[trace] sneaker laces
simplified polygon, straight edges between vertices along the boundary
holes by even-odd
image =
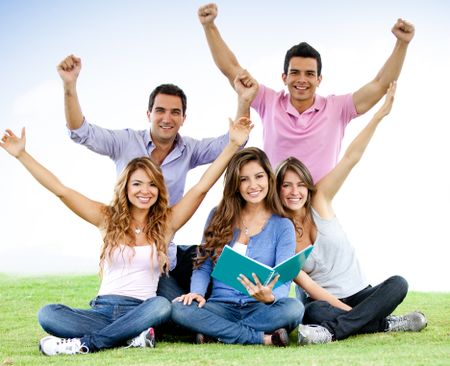
[[[81,344],[80,340],[76,338],[61,338],[60,340],[56,342],[56,345],[64,350],[63,353],[68,354],[75,354],[79,353],[84,354],[89,352],[88,346],[87,348],[84,343]]]
[[[330,342],[331,338],[331,333],[325,327],[319,326],[321,327],[314,327],[314,331],[316,338],[317,336],[316,341],[322,343],[326,343]]]

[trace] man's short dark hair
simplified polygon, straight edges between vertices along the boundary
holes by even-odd
[[[289,63],[292,57],[314,58],[317,63],[317,76],[321,75],[322,64],[321,59],[320,53],[306,42],[302,42],[296,45],[295,45],[288,50],[285,57],[284,66],[284,72],[287,76],[288,73]]]
[[[162,94],[171,95],[180,97],[182,104],[182,108],[183,116],[185,115],[187,106],[187,99],[185,94],[182,89],[177,86],[173,84],[162,84],[158,86],[157,86],[151,93],[149,98],[148,109],[151,113],[154,103],[155,99],[157,95]]]

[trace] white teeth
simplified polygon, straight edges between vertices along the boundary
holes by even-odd
[[[139,200],[140,201],[144,203],[148,203],[150,200],[150,198],[149,197],[143,198],[145,197],[137,197]]]
[[[259,195],[260,191],[255,191],[257,192],[249,192],[248,195],[252,197],[255,197]]]

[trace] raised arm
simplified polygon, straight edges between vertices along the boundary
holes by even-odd
[[[258,85],[255,79],[249,74],[247,70],[242,69],[236,76],[233,83],[234,88],[238,95],[238,105],[237,114],[235,119],[237,120],[241,117],[246,117],[250,118],[250,108],[251,104],[257,93],[258,89]]]
[[[359,114],[363,114],[373,107],[382,97],[385,93],[390,83],[397,80],[400,74],[406,55],[408,46],[414,35],[415,29],[412,24],[402,19],[398,19],[392,29],[392,33],[396,36],[397,40],[394,49],[392,53],[376,76],[372,81],[365,85],[353,94],[353,99],[356,109]]]
[[[80,128],[83,121],[83,116],[79,102],[76,88],[76,84],[81,68],[81,59],[76,57],[73,55],[69,55],[57,65],[57,69],[58,73],[63,81],[64,93],[65,114],[67,127],[72,130]]]
[[[347,311],[351,310],[351,307],[344,303],[324,289],[320,286],[314,281],[304,271],[300,271],[299,275],[294,279],[294,282],[305,290],[313,300],[325,301],[333,306]]]
[[[247,117],[243,117],[235,121],[230,120],[229,135],[229,142],[217,159],[212,163],[202,176],[197,184],[189,190],[183,198],[173,207],[168,236],[169,240],[173,236],[176,231],[187,222],[195,212],[209,190],[220,177],[234,154],[248,138],[250,131],[253,127],[251,122]]]
[[[56,176],[38,162],[30,155],[26,152],[25,148],[26,142],[25,130],[23,127],[20,138],[14,134],[11,130],[7,129],[0,142],[0,146],[17,159],[30,173],[38,182],[48,190],[60,198],[66,206],[79,216],[90,223],[98,227],[102,226],[104,216],[102,212],[104,205],[98,202],[92,201],[81,194],[63,185]]]
[[[360,160],[376,129],[383,118],[390,113],[393,104],[396,88],[396,82],[393,82],[389,87],[386,95],[384,104],[375,114],[367,125],[357,136],[348,147],[343,157],[332,171],[317,183],[317,191],[313,198],[312,204],[316,208],[323,207],[322,204],[327,205],[331,210],[331,202],[334,197],[353,168]]]
[[[220,70],[228,79],[231,85],[234,87],[234,81],[236,77],[243,69],[240,65],[236,57],[222,38],[218,29],[214,22],[215,18],[217,17],[218,11],[216,4],[211,3],[200,7],[198,11],[198,17],[203,27],[210,50],[215,63]]]

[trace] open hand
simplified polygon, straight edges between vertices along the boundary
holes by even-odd
[[[379,118],[382,118],[389,114],[392,108],[392,107],[394,100],[396,89],[397,84],[395,80],[394,82],[390,83],[390,85],[388,89],[386,94],[384,103],[377,113],[376,113]]]
[[[229,140],[239,146],[243,145],[247,140],[249,136],[250,131],[254,126],[249,118],[245,117],[240,117],[238,120],[234,121],[230,118],[229,121]]]
[[[272,290],[280,275],[276,275],[272,281],[268,285],[264,286],[260,281],[257,276],[253,272],[252,276],[255,282],[250,281],[245,275],[241,274],[238,278],[239,282],[247,289],[249,295],[259,301],[265,303],[271,303],[275,300],[275,296],[273,295]]]
[[[10,129],[6,129],[6,132],[1,139],[0,146],[13,156],[17,158],[25,151],[26,140],[25,131],[25,127],[23,127],[21,131],[21,137],[16,136]]]

